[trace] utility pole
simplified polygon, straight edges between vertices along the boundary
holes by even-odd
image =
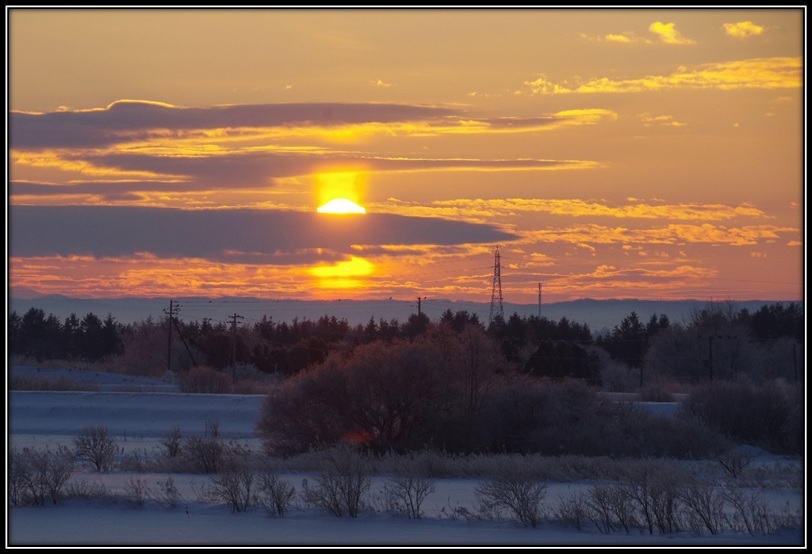
[[[232,317],[232,365],[232,377],[236,376],[235,375],[236,355],[236,325],[237,319],[244,319],[243,316],[234,313]]]
[[[538,314],[539,318],[541,318],[541,314],[542,294],[542,285],[540,281],[538,284]]]
[[[701,336],[698,338],[707,338],[708,342],[708,357],[709,379],[712,382],[714,378],[713,346],[714,339],[728,339],[735,340],[741,338],[737,336],[726,335],[710,335],[706,337]],[[733,371],[739,371],[734,367],[732,367]]]
[[[170,300],[169,310],[164,310],[164,313],[168,314],[169,318],[168,327],[168,348],[167,367],[167,371],[170,372],[171,370],[172,331],[173,323],[173,319],[180,307],[179,304],[174,304],[174,300]]]
[[[417,298],[418,302],[418,315],[419,317],[422,316],[422,299],[424,298],[419,297]]]

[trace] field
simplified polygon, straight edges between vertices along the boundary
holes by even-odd
[[[357,517],[338,517],[303,500],[303,482],[313,488],[326,467],[324,453],[268,460],[254,431],[262,395],[202,395],[173,392],[172,382],[97,372],[51,370],[74,380],[100,384],[97,391],[9,391],[8,444],[13,449],[56,449],[60,444],[68,446],[87,425],[106,425],[118,448],[114,468],[101,473],[80,464],[65,487],[76,494],[55,505],[10,507],[7,517],[7,546],[54,545],[216,545],[255,546],[370,545],[387,546],[410,545],[660,546],[665,545],[706,546],[805,545],[804,465],[800,459],[771,456],[754,449],[743,449],[748,465],[734,481],[717,460],[682,462],[693,473],[711,476],[720,483],[732,483],[756,505],[768,508],[769,532],[749,533],[728,506],[728,518],[715,534],[683,528],[673,533],[649,532],[640,525],[604,529],[585,518],[577,528],[558,517],[562,500],[610,484],[603,472],[618,460],[520,458],[521,463],[535,467],[545,483],[540,520],[535,527],[522,525],[509,510],[483,515],[475,490],[504,471],[517,457],[484,456],[453,459],[427,453],[414,457],[413,463],[430,469],[433,491],[423,499],[420,519],[411,519],[388,503],[385,489],[399,462],[392,457],[376,460],[369,468],[369,485]],[[225,501],[214,499],[212,475],[163,467],[155,461],[161,458],[162,437],[175,426],[187,437],[203,437],[215,427],[222,442],[238,449],[248,459],[270,462],[275,474],[297,490],[283,516],[272,515],[258,504],[238,513]],[[150,492],[140,504],[133,495],[135,482]],[[162,491],[170,480],[178,493],[172,503]],[[37,375],[34,368],[12,368],[12,372]]]

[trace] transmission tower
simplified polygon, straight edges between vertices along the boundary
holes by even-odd
[[[500,316],[504,320],[503,300],[501,282],[501,277],[500,256],[498,246],[495,251],[494,262],[494,268],[492,294],[489,318],[489,324],[493,322],[495,316]]]

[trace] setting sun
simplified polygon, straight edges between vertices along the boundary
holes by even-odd
[[[366,209],[352,201],[345,198],[339,198],[331,200],[317,209],[317,213],[342,214],[366,214]]]

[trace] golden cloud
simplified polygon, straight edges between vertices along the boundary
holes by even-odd
[[[724,23],[722,28],[728,36],[739,39],[745,39],[762,34],[765,30],[763,26],[758,25],[749,20],[733,23]]]
[[[667,226],[647,229],[635,229],[624,227],[612,227],[596,225],[574,226],[558,230],[539,230],[522,233],[525,237],[540,242],[555,243],[562,242],[576,245],[591,244],[659,244],[672,245],[695,244],[710,244],[738,246],[757,245],[764,241],[772,241],[778,239],[781,233],[799,233],[798,229],[785,227],[767,226],[747,226],[736,228],[719,227],[710,224],[696,225],[684,225],[672,224]]]
[[[657,75],[634,79],[618,80],[603,77],[594,79],[581,83],[570,84],[566,82],[559,84],[551,82],[542,77],[524,83],[533,95],[583,93],[631,93],[670,90],[727,90],[800,88],[803,82],[802,77],[803,64],[801,57],[777,57],[773,58],[761,58],[700,65],[692,69],[680,67],[668,75]]]
[[[487,221],[502,217],[513,217],[522,212],[545,212],[553,215],[583,217],[600,217],[679,220],[684,221],[722,221],[740,217],[767,218],[766,214],[754,206],[747,204],[732,206],[720,204],[662,204],[638,203],[622,206],[611,206],[606,204],[575,199],[533,199],[512,198],[508,199],[462,199],[435,201],[429,204],[423,203],[409,203],[394,199],[381,203],[375,204],[375,211],[381,213],[395,213],[404,215],[461,218],[479,222]]]
[[[667,44],[684,45],[689,45],[696,44],[696,41],[683,37],[676,29],[674,23],[663,23],[658,21],[653,23],[649,27],[649,31],[653,33],[659,37],[661,41]]]
[[[634,43],[651,44],[650,40],[644,37],[641,37],[632,32],[626,32],[622,33],[612,33],[601,36],[597,36],[591,37],[583,33],[580,34],[581,37],[591,41],[604,42],[619,44],[630,44]]]
[[[16,165],[24,167],[54,169],[65,172],[77,173],[85,176],[100,177],[107,179],[153,180],[162,179],[177,179],[182,177],[177,175],[162,175],[151,171],[141,170],[124,170],[112,167],[95,164],[86,160],[78,159],[75,151],[68,157],[66,152],[51,150],[36,152],[21,152],[12,150],[9,152],[12,165]]]
[[[642,114],[640,118],[644,126],[648,127],[652,126],[671,127],[683,127],[687,124],[674,120],[673,116],[667,115],[657,116],[653,116],[649,114]]]

